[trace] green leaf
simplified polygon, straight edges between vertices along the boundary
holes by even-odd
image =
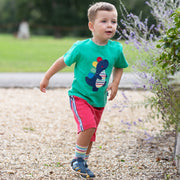
[[[178,22],[179,21],[179,17],[175,17],[174,20],[176,22]]]
[[[47,164],[45,164],[43,165],[48,167],[50,165]]]
[[[175,28],[176,27],[174,27],[170,28],[167,32],[169,35],[169,33],[174,32]]]
[[[56,167],[62,167],[63,165],[59,162],[57,162],[55,166]]]
[[[163,64],[162,67],[163,69],[168,66],[168,63],[167,62]]]
[[[158,44],[157,43],[156,48],[161,48],[160,44]]]
[[[165,43],[163,46],[164,50],[165,49],[170,47],[170,43]]]

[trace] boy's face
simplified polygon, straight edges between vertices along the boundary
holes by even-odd
[[[114,9],[114,11],[98,11],[96,15],[95,20],[93,22],[89,22],[89,29],[92,31],[93,37],[94,42],[101,45],[106,44],[108,40],[114,36],[116,31],[117,25],[117,13]]]

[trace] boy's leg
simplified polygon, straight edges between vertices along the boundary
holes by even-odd
[[[77,123],[78,130],[78,134],[76,144],[75,154],[76,158],[71,161],[72,168],[76,171],[82,172],[86,171],[86,175],[82,177],[95,177],[95,176],[88,168],[87,163],[83,160],[85,160],[86,155],[89,155],[92,145],[92,141],[95,141],[95,134],[104,108],[99,108],[95,109],[84,100],[80,98],[72,96],[71,95],[70,100],[71,108],[74,114],[75,119]],[[78,165],[82,165],[81,167]],[[79,156],[80,158],[77,157]]]
[[[83,154],[86,147],[88,149],[87,152],[88,153],[89,153],[92,145],[90,142],[95,140],[93,139],[92,141],[92,137],[96,136],[94,135],[97,127],[97,124],[95,118],[94,111],[93,107],[89,104],[84,99],[74,96],[70,96],[70,103],[72,111],[73,111],[76,122],[77,123],[78,133],[76,144],[77,145],[81,147],[83,147]]]
[[[88,148],[91,143],[90,142],[93,135],[95,131],[95,128],[91,128],[89,129],[88,129],[84,131],[79,133],[77,139],[77,144],[84,147],[87,146]],[[87,150],[90,151],[90,150],[91,149]]]
[[[84,160],[87,162],[88,159],[90,154],[93,142],[91,141],[89,144],[89,145],[85,154],[85,156]]]
[[[80,158],[81,158],[85,159],[87,152],[89,155],[90,149],[92,147],[88,146],[92,143],[90,143],[91,138],[95,131],[95,128],[92,128],[88,129],[84,131],[79,133],[77,138],[75,152],[75,159]]]
[[[90,154],[93,142],[91,141],[89,144],[88,148],[86,152],[86,155],[88,159],[89,154]]]
[[[87,162],[89,157],[89,153],[90,154],[93,142],[92,140],[89,144],[88,148],[86,152],[85,159],[84,157],[85,162],[85,165],[87,174],[86,178],[94,178],[95,176],[95,175],[88,167]]]
[[[75,151],[75,158],[72,160],[71,165],[73,169],[74,170],[82,175],[82,177],[87,178],[85,177],[90,177],[90,175],[88,173],[87,165],[85,161],[85,157],[87,152],[89,146],[88,145],[90,144],[91,138],[93,135],[95,131],[95,128],[91,128],[79,133],[77,139]]]

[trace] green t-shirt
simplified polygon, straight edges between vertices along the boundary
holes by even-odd
[[[100,46],[94,43],[91,39],[89,39],[82,41],[77,41],[64,56],[64,61],[66,65],[70,66],[75,62],[74,73],[74,79],[72,84],[72,88],[68,92],[69,96],[73,95],[85,99],[88,103],[94,107],[104,107],[107,101],[107,93],[106,89],[107,89],[110,77],[113,67],[120,68],[126,68],[128,65],[124,56],[122,49],[122,45],[118,42],[109,40],[105,46]]]

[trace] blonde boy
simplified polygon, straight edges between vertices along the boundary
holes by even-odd
[[[93,172],[87,167],[87,159],[90,153],[93,141],[95,141],[97,128],[101,118],[105,105],[107,101],[108,91],[112,91],[110,93],[109,100],[113,100],[117,93],[119,84],[123,71],[128,65],[122,51],[122,45],[118,42],[110,40],[115,34],[117,26],[117,11],[114,5],[104,2],[100,2],[92,5],[88,10],[89,28],[92,33],[92,38],[81,41],[77,41],[64,56],[60,57],[50,68],[46,73],[40,84],[40,90],[44,92],[49,83],[49,79],[57,72],[66,66],[69,66],[75,63],[74,74],[74,78],[71,89],[68,92],[71,107],[77,126],[78,133],[75,150],[75,156],[71,163],[71,168],[85,178],[94,178],[95,176]],[[109,85],[109,79],[113,69],[113,80]]]

